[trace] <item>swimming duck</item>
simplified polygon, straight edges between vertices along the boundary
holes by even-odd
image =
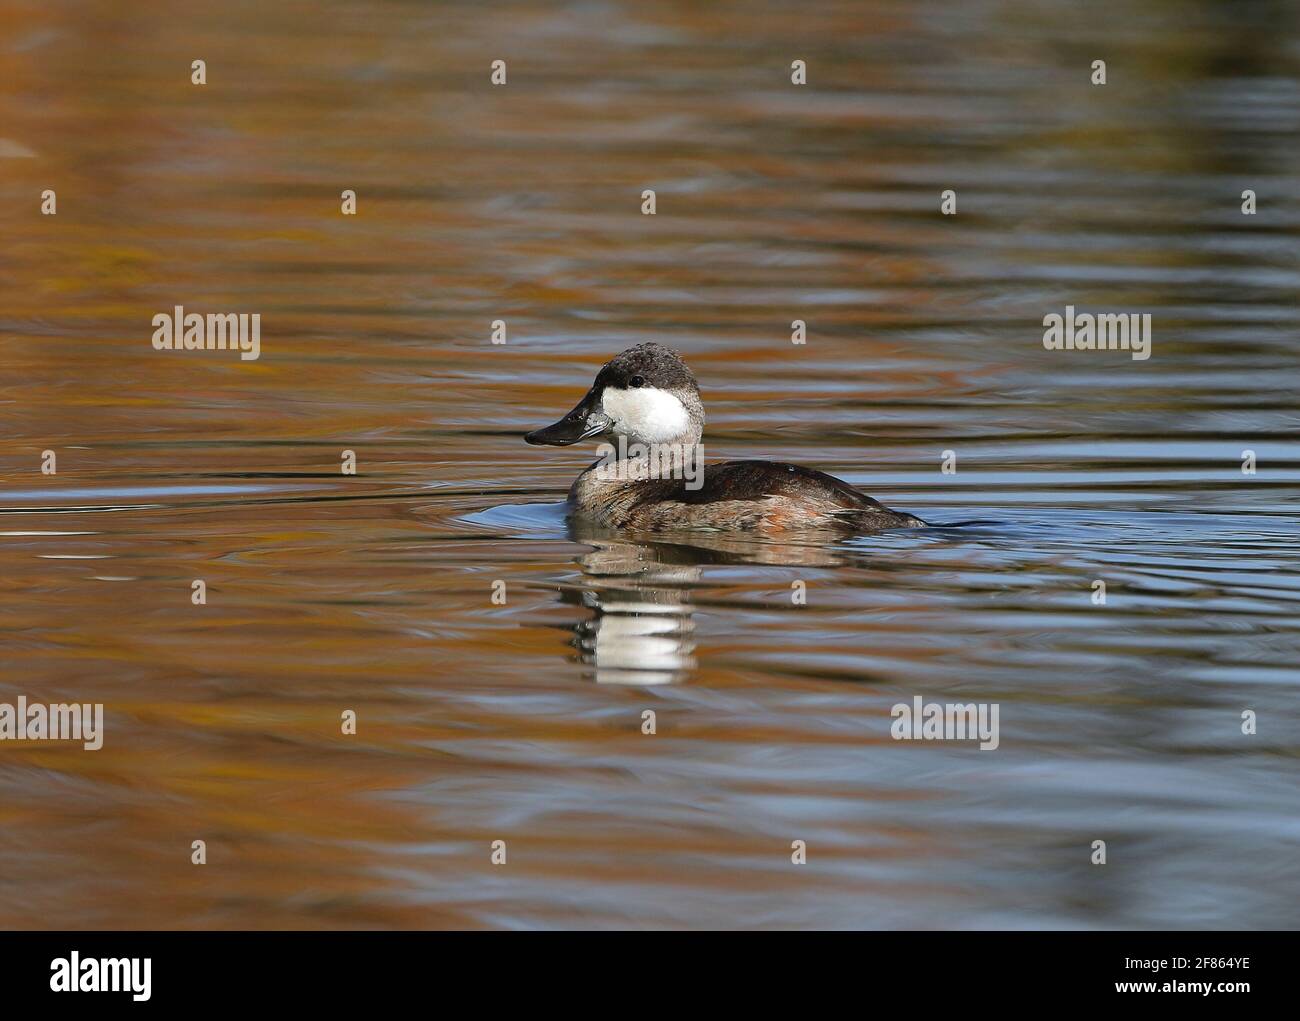
[[[813,528],[862,531],[926,525],[920,518],[892,510],[835,477],[800,466],[770,461],[732,461],[706,466],[698,458],[705,417],[696,378],[677,353],[657,343],[644,343],[623,351],[600,369],[591,388],[573,410],[553,424],[526,434],[525,441],[537,445],[568,446],[583,440],[607,437],[618,443],[602,445],[603,456],[578,476],[568,496],[574,514],[608,528],[663,532],[684,529],[738,530],[767,533]]]

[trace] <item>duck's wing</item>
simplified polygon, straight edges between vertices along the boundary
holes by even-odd
[[[678,497],[682,502],[695,504],[734,500],[760,500],[776,496],[797,497],[824,505],[827,510],[836,509],[848,510],[885,509],[880,503],[846,483],[828,474],[792,464],[766,461],[731,461],[709,466],[705,470],[703,486],[696,490],[685,489]]]

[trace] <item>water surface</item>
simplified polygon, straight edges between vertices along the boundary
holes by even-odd
[[[10,927],[1295,927],[1300,843],[1300,613],[1296,134],[1300,119],[1295,12],[1282,4],[959,3],[195,4],[153,8],[100,2],[12,7],[0,52],[0,346],[0,697],[105,703],[105,748],[0,743],[0,923]],[[648,339],[683,350],[705,391],[709,457],[785,459],[829,471],[940,527],[826,541],[610,535],[567,522],[559,501],[590,451],[527,448],[521,435],[568,410],[605,358]],[[151,317],[174,307],[262,314],[262,358],[153,351]],[[1153,356],[1043,350],[1041,317],[1065,308],[1153,314]],[[999,704],[1000,747],[890,739],[891,706],[915,698]],[[489,85],[491,60],[508,61],[508,86]],[[808,61],[809,85],[790,85],[791,60]],[[57,190],[58,215],[39,215],[42,190]],[[341,190],[357,191],[358,216],[340,215]],[[207,60],[208,85],[189,84],[193,58]],[[1109,60],[1108,85],[1087,82],[1097,58]],[[957,191],[957,216],[938,213],[943,189]],[[644,188],[657,190],[657,215],[639,213]],[[207,841],[208,865],[189,863],[193,840]]]

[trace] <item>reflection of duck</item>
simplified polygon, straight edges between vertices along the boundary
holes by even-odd
[[[595,611],[595,617],[574,625],[575,643],[583,662],[595,667],[595,678],[599,683],[662,684],[682,680],[694,666],[695,624],[691,592],[703,579],[705,564],[775,564],[830,567],[852,558],[813,539],[806,544],[777,543],[720,534],[692,534],[690,543],[650,542],[640,543],[627,540],[616,531],[576,519],[569,526],[573,540],[594,547],[576,559],[584,576],[581,590],[564,594],[566,600]]]
[[[589,584],[582,590],[582,604],[596,611],[596,616],[575,626],[575,642],[584,662],[596,666],[596,681],[603,683],[648,684],[672,683],[693,667],[694,607],[690,601],[690,586],[701,578],[700,566],[667,564],[655,558],[650,547],[619,541],[588,540],[596,542],[596,548],[580,556],[577,561]]]
[[[614,436],[619,442],[618,456],[603,458],[578,476],[570,492],[569,502],[578,515],[614,528],[656,531],[687,529],[774,532],[813,527],[855,531],[924,526],[920,519],[888,508],[839,479],[801,466],[764,461],[735,461],[705,467],[698,462],[704,415],[695,376],[674,351],[650,342],[626,350],[602,367],[587,395],[564,419],[526,435],[528,443],[564,446],[599,436]]]

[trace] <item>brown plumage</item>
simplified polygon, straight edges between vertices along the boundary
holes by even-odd
[[[920,518],[890,509],[833,476],[796,465],[764,461],[734,461],[703,467],[702,477],[669,478],[655,466],[655,458],[636,446],[697,453],[705,417],[694,376],[675,352],[656,344],[641,344],[622,353],[601,369],[591,390],[565,418],[525,437],[532,444],[568,445],[582,439],[613,436],[621,442],[619,448],[584,471],[575,482],[568,497],[575,513],[597,524],[613,528],[660,532],[702,528],[770,533],[802,529],[861,531],[926,525]]]

